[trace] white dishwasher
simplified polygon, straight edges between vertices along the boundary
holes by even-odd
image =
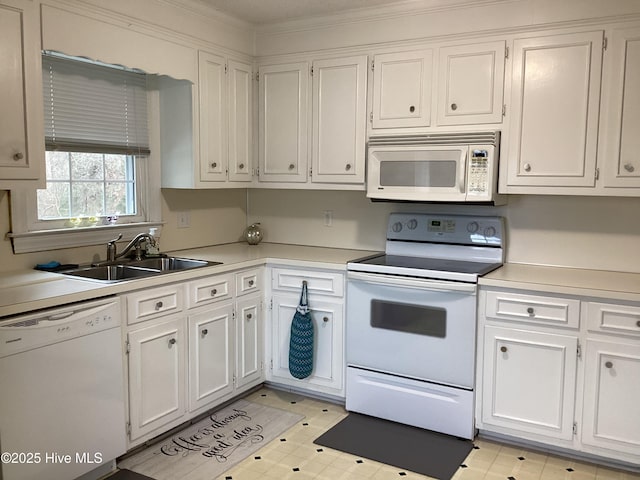
[[[112,297],[94,301],[71,304],[53,309],[0,319],[0,450],[2,454],[0,465],[0,480],[70,480],[89,472],[112,460],[126,451],[126,442],[120,302],[118,298]]]

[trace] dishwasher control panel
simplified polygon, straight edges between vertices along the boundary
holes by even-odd
[[[121,325],[120,312],[120,300],[115,297],[106,299],[72,304],[49,310],[43,310],[32,313],[0,319],[0,358],[47,345],[117,327]]]

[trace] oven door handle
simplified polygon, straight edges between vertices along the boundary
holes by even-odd
[[[359,281],[375,285],[382,285],[400,287],[406,287],[445,292],[450,292],[475,294],[478,286],[474,283],[451,282],[426,279],[399,277],[382,274],[372,274],[356,272],[347,272],[347,280]]]

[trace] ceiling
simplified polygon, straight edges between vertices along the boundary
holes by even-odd
[[[200,2],[229,15],[254,24],[266,24],[301,18],[340,13],[368,8],[393,5],[418,3],[425,4],[425,0],[200,0]],[[430,3],[459,3],[459,0],[430,0]]]

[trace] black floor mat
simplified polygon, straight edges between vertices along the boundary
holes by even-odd
[[[105,480],[154,480],[153,478],[125,469],[120,469],[112,475],[106,478]]]
[[[314,443],[334,449],[443,480],[450,480],[464,460],[473,448],[472,442],[447,435],[359,414],[350,413],[345,419],[316,439]]]

